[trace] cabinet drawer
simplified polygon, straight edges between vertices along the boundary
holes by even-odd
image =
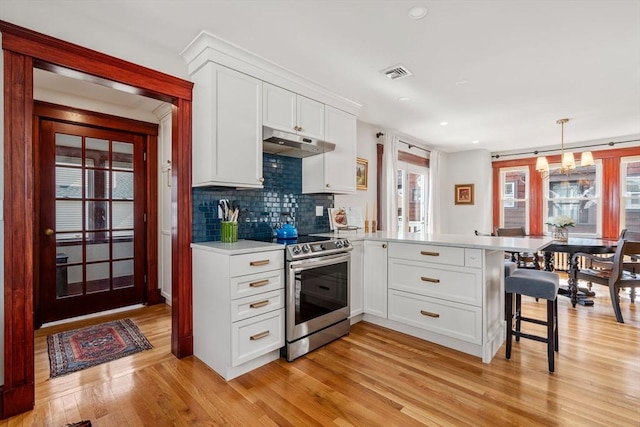
[[[426,261],[432,263],[452,265],[465,266],[465,252],[464,248],[458,247],[438,246],[390,242],[388,256],[391,258],[398,258],[407,260]]]
[[[237,366],[242,364],[255,358],[284,346],[284,309],[279,309],[268,313],[237,322],[232,324],[232,366]],[[217,345],[225,345],[225,343],[217,343]]]
[[[230,277],[234,277],[268,271],[282,269],[284,268],[284,254],[283,250],[276,250],[278,251],[273,251],[236,255],[230,257]]]
[[[389,289],[396,289],[456,302],[480,306],[482,302],[482,293],[481,270],[454,266],[449,266],[397,259],[392,259],[389,263]]]
[[[236,299],[284,288],[284,269],[270,271],[230,278],[230,295],[231,299]]]
[[[231,301],[231,321],[234,322],[279,309],[284,307],[284,289],[277,290],[234,300]]]
[[[482,344],[482,331],[481,327],[482,315],[482,308],[427,297],[390,289],[389,294],[388,319],[441,334],[445,336],[476,344]]]

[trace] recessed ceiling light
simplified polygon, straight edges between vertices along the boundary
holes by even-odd
[[[441,124],[439,125],[443,126],[447,126],[448,124],[448,122],[444,121],[439,123]]]
[[[411,8],[410,7],[408,14],[409,18],[414,20],[418,20],[423,18],[427,15],[428,11],[427,7],[421,6],[415,6]]]
[[[469,81],[465,79],[457,81],[454,83],[459,86],[461,85],[465,85],[465,84],[469,83]]]
[[[409,98],[407,97],[402,97],[398,98],[398,101],[401,102],[405,102],[409,100]]]
[[[480,142],[478,140],[474,140],[470,142],[473,144],[477,144]]]

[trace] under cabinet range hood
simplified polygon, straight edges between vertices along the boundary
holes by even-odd
[[[301,136],[293,133],[277,130],[263,125],[263,152],[285,156],[300,158],[321,154],[335,150],[335,144],[317,139]]]

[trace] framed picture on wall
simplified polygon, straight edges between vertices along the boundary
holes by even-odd
[[[357,158],[356,167],[356,186],[357,190],[367,190],[368,186],[368,160],[361,158]]]
[[[474,205],[474,184],[455,184],[455,205]]]

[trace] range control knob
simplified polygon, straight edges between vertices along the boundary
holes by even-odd
[[[308,253],[310,250],[310,248],[308,244],[304,244],[301,249],[302,249],[303,254],[304,253]]]
[[[300,246],[296,245],[292,247],[292,253],[295,255],[299,255],[301,253],[301,249]]]
[[[350,243],[348,239],[344,239],[343,244],[343,245],[345,248],[350,246]]]
[[[336,248],[342,248],[343,246],[343,241],[341,240],[337,240],[335,243]]]

